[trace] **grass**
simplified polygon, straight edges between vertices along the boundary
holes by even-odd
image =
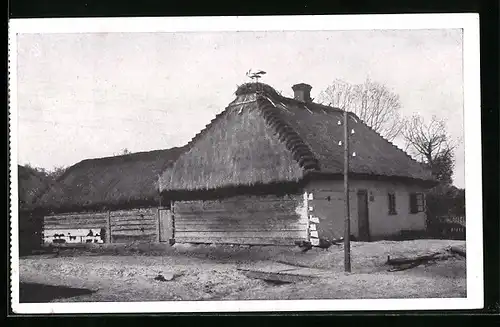
[[[334,246],[327,250],[315,249],[303,254],[298,248],[282,247],[256,247],[246,248],[226,246],[213,247],[202,245],[196,246],[178,245],[171,247],[156,244],[127,246],[97,246],[89,250],[62,250],[57,256],[49,254],[20,258],[20,272],[21,282],[89,289],[94,292],[68,298],[53,298],[52,302],[69,301],[153,301],[186,300],[313,299],[406,298],[439,297],[466,297],[465,259],[457,256],[400,272],[388,272],[387,257],[420,255],[443,250],[451,246],[465,246],[464,241],[418,240],[414,241],[394,242],[385,241],[369,243],[356,242],[352,244],[352,274],[343,273],[343,248]],[[261,280],[248,278],[236,269],[242,265],[273,264],[280,262],[328,270],[332,275],[314,281],[280,285],[272,285]],[[173,277],[167,281],[156,281],[155,277],[160,275]]]

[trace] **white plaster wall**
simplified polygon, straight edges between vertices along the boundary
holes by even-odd
[[[371,237],[376,238],[398,234],[401,230],[424,230],[426,226],[426,216],[424,212],[411,214],[409,209],[409,194],[413,192],[424,192],[425,190],[420,186],[402,183],[379,181],[370,181],[350,180],[350,199],[351,235],[359,236],[358,229],[358,214],[357,191],[361,189],[368,191],[369,228]],[[306,186],[307,191],[313,193],[314,200],[308,205],[313,206],[313,215],[320,217],[320,233],[330,238],[339,235],[343,236],[344,220],[344,192],[343,179],[334,181],[313,181]],[[388,204],[388,195],[391,191],[396,194],[396,215],[389,215]],[[330,195],[330,201],[325,200]]]

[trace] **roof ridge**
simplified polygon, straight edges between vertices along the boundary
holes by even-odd
[[[229,108],[234,105],[234,104],[237,99],[235,99],[226,106],[223,111],[220,112],[201,130],[185,145],[188,149],[199,139],[212,127],[214,123],[218,120],[225,114],[226,114]],[[246,101],[247,95],[244,96],[244,101]]]
[[[262,103],[258,106],[262,115],[266,122],[278,135],[279,140],[284,143],[287,149],[292,152],[293,157],[304,170],[313,170],[318,171],[320,170],[318,160],[308,145],[293,128],[281,118],[278,112],[274,110],[275,106],[267,96],[260,95],[258,98]]]
[[[401,152],[412,161],[422,166],[424,165],[424,164],[418,161],[408,154],[407,152],[400,148],[391,141],[390,141],[383,136],[377,131],[371,127],[367,124],[361,119],[356,115],[353,113],[351,114],[353,114],[357,117],[360,122],[365,125],[368,129],[372,131],[383,140],[388,143],[396,149],[400,151]]]
[[[80,161],[68,167],[54,182],[58,183],[62,181],[68,174],[82,165],[87,162],[100,160],[111,159],[117,159],[121,157],[126,157],[135,155],[148,154],[156,152],[168,151],[173,150],[180,150],[188,145],[183,146],[178,146],[169,148],[144,151],[135,152],[127,154],[112,156],[101,157],[93,158],[87,158]]]

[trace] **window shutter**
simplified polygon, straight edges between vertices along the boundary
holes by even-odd
[[[410,213],[417,213],[417,197],[415,193],[410,193],[410,202],[409,200],[410,208]]]

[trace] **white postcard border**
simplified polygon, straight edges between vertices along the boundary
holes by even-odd
[[[479,62],[479,14],[426,14],[310,16],[210,17],[144,18],[69,18],[47,19],[17,19],[9,21],[9,70],[10,156],[11,204],[11,290],[12,308],[15,313],[121,313],[186,312],[239,312],[262,311],[352,311],[478,309],[483,307],[483,291],[482,196],[481,149],[480,99]],[[467,298],[414,299],[302,300],[270,301],[178,301],[152,302],[109,302],[105,304],[99,302],[73,303],[19,303],[19,277],[18,218],[17,151],[18,124],[17,117],[17,37],[17,33],[80,33],[103,32],[189,32],[228,31],[345,30],[401,29],[440,29],[462,28],[464,32],[464,120],[466,157],[465,161],[467,252]]]

